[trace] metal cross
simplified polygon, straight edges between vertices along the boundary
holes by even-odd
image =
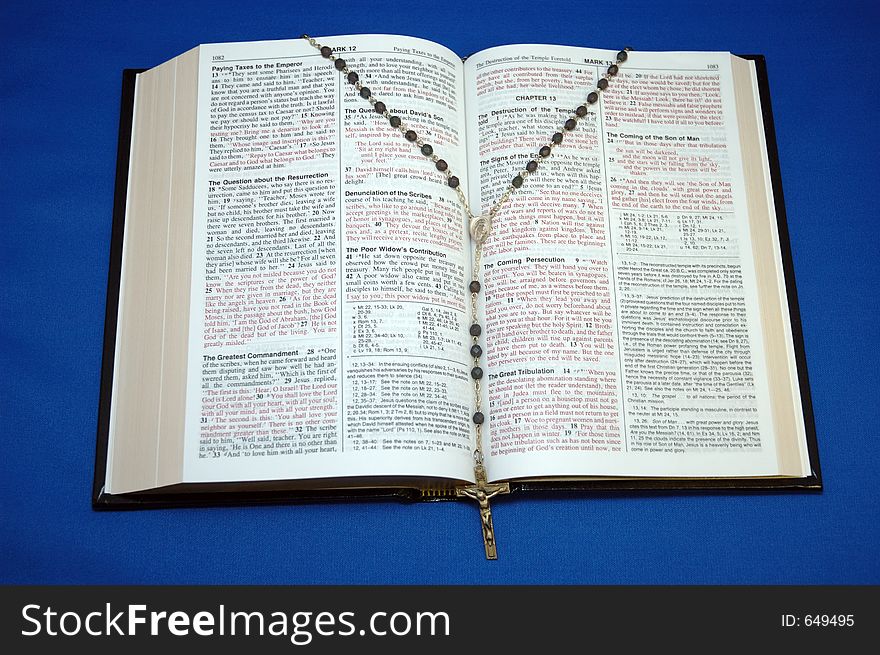
[[[497,560],[496,544],[490,504],[488,500],[496,495],[510,492],[509,483],[488,483],[485,469],[482,464],[478,464],[475,469],[476,484],[464,487],[456,487],[456,495],[460,497],[467,497],[476,500],[479,506],[486,557],[489,560]]]

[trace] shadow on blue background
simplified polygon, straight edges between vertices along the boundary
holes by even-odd
[[[877,3],[725,2],[713,7],[684,1],[612,3],[482,1],[478,17],[469,18],[473,2],[382,5],[351,0],[344,2],[85,3],[80,7],[52,2],[5,3],[0,11],[0,220],[0,427],[3,447],[0,506],[3,553],[0,582],[39,583],[879,583],[877,482],[880,444],[878,401],[878,210],[877,38],[880,22]],[[410,34],[438,41],[464,55],[500,43],[532,42],[658,50],[721,50],[766,54],[825,485],[823,495],[692,495],[508,499],[496,505],[500,561],[485,562],[474,507],[453,503],[427,505],[367,504],[257,507],[94,514],[89,503],[94,451],[121,74],[123,67],[152,67],[202,42],[290,38],[304,31],[319,35],[371,32]]]

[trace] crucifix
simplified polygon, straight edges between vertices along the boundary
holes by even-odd
[[[456,496],[472,498],[478,502],[481,519],[486,558],[490,560],[497,560],[497,553],[489,499],[499,494],[510,492],[509,483],[488,483],[485,469],[482,464],[476,464],[475,469],[476,484],[468,486],[456,488]]]

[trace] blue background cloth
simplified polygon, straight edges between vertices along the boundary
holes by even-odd
[[[706,2],[635,0],[624,2],[361,2],[121,2],[63,3],[36,0],[3,4],[0,10],[0,219],[0,385],[2,582],[40,583],[880,583],[878,496],[880,445],[878,401],[878,176],[877,57],[880,11],[876,2]],[[824,494],[732,494],[542,498],[522,497],[495,504],[500,561],[484,560],[477,513],[471,504],[341,504],[95,513],[90,504],[122,68],[155,66],[200,43],[294,37],[305,31],[317,35],[369,32],[410,34],[441,42],[463,55],[497,44],[531,42],[649,50],[719,50],[766,54],[825,485]]]

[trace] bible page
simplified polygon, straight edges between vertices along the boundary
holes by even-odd
[[[490,478],[569,476],[761,476],[778,472],[737,126],[729,53],[633,53],[589,112],[502,209],[485,247],[483,264],[486,344],[487,467]],[[471,204],[485,211],[582,102],[615,59],[615,51],[556,46],[504,46],[475,54],[465,64]]]
[[[333,64],[304,40],[202,45],[200,64],[191,314],[184,472],[185,482],[364,476],[428,476],[472,480],[470,408],[472,401],[466,340],[469,262],[464,219],[454,192],[428,159],[371,105]],[[452,51],[421,39],[374,35],[320,39],[362,76],[360,81],[446,158],[454,171],[466,171],[462,62]]]

